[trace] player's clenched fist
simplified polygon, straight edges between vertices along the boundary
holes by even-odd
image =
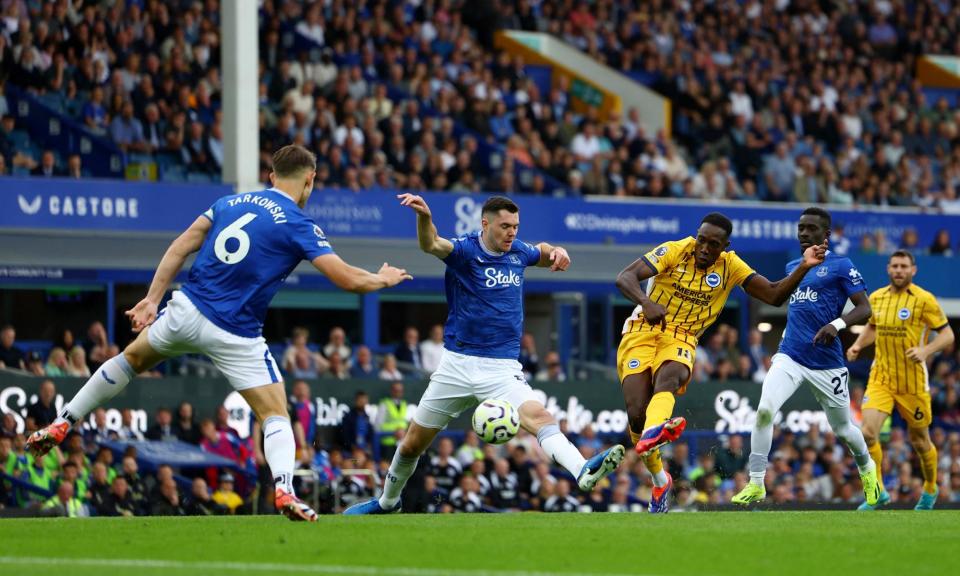
[[[824,243],[819,245],[810,246],[804,251],[803,258],[803,265],[809,268],[822,264],[824,260],[828,246],[826,240]]]
[[[666,330],[666,314],[667,312],[665,307],[653,301],[647,301],[642,306],[644,317],[645,320],[652,325],[661,324],[661,330]]]
[[[846,353],[847,360],[852,362],[858,359],[859,355],[863,349],[855,343],[849,347]]]
[[[411,208],[419,214],[426,216],[430,216],[431,214],[429,207],[425,201],[421,196],[409,193],[406,193],[397,195],[397,198],[401,200],[401,206],[407,206]]]
[[[837,328],[831,324],[826,324],[816,334],[813,339],[813,344],[822,344],[827,346],[832,345],[838,334]]]
[[[561,247],[555,247],[550,254],[550,262],[552,263],[550,267],[550,271],[566,271],[570,264],[571,260],[566,250]]]

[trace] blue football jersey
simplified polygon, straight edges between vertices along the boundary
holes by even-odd
[[[525,267],[539,263],[540,249],[518,240],[514,241],[510,251],[502,254],[493,254],[483,247],[478,232],[452,240],[453,250],[446,258],[445,288],[449,311],[444,334],[445,349],[468,355],[493,358],[518,359],[523,325],[523,284]]]
[[[260,192],[227,196],[219,200],[204,214],[213,224],[190,270],[188,280],[180,289],[207,319],[230,333],[244,337],[260,337],[269,303],[289,273],[304,259],[310,260],[333,251],[321,228],[312,221],[287,194],[275,189]]]
[[[864,279],[849,258],[828,252],[823,263],[808,272],[789,300],[786,330],[778,350],[801,365],[813,369],[833,369],[845,366],[842,346],[839,337],[830,345],[814,344],[812,339],[822,327],[841,316],[847,301],[852,294],[866,290]],[[789,275],[800,263],[801,258],[787,263],[786,270]]]

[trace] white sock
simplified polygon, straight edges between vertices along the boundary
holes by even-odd
[[[793,376],[784,364],[775,362],[764,380],[755,420],[751,435],[751,451],[748,461],[748,468],[751,483],[764,488],[765,475],[768,463],[768,456],[772,448],[773,436],[773,426],[776,415],[788,399],[797,391],[803,381]]]
[[[760,487],[765,487],[765,476],[767,465],[767,458],[766,453],[760,454],[760,453],[750,452],[748,463],[750,482]]]
[[[537,437],[541,447],[547,455],[577,478],[587,462],[579,451],[561,432],[558,425],[554,423],[546,425],[538,431]]]
[[[290,494],[294,493],[292,482],[295,459],[295,442],[290,420],[285,417],[275,415],[267,418],[263,423],[263,446],[265,457],[275,481],[275,486],[284,490]]]
[[[824,407],[828,421],[835,435],[846,445],[853,455],[860,473],[865,474],[875,467],[861,430],[852,423],[849,408],[845,407]]]
[[[765,475],[768,464],[768,455],[772,447],[773,429],[772,423],[766,422],[762,423],[758,421],[755,424],[751,434],[751,451],[748,461],[748,466],[750,481],[754,484],[761,487],[765,486]]]
[[[659,488],[666,486],[668,479],[665,470],[662,469],[656,473],[652,475],[654,486]]]
[[[395,453],[384,482],[383,493],[379,500],[381,507],[385,510],[392,510],[400,499],[401,494],[407,481],[416,468],[420,456],[407,457],[401,456],[399,448]]]
[[[61,409],[56,422],[67,422],[72,426],[93,410],[122,391],[129,382],[136,374],[122,353],[105,362],[88,380],[69,403]]]

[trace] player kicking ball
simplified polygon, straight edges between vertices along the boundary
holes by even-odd
[[[290,144],[273,154],[272,188],[256,193],[230,195],[220,199],[171,244],[160,262],[146,297],[127,313],[138,336],[121,354],[105,362],[61,411],[55,422],[31,435],[26,446],[39,457],[63,441],[71,427],[80,422],[85,415],[123,390],[132,378],[165,360],[187,353],[202,353],[208,356],[250,406],[262,425],[264,454],[275,481],[275,503],[278,510],[292,520],[316,521],[316,513],[296,497],[292,485],[295,456],[294,436],[287,411],[287,400],[280,373],[261,333],[269,303],[289,273],[305,258],[340,288],[360,294],[392,286],[411,278],[404,270],[385,265],[376,274],[348,265],[334,253],[322,230],[302,211],[314,187],[316,164],[314,154],[300,146]],[[189,255],[199,251],[186,283],[173,294],[166,307],[158,313],[159,303]]]
[[[733,227],[731,221],[721,213],[709,213],[702,221],[696,236],[665,243],[629,265],[617,276],[617,286],[624,295],[637,305],[632,314],[625,322],[617,355],[617,367],[628,415],[631,439],[653,478],[654,487],[648,509],[652,513],[667,513],[672,478],[663,468],[659,451],[660,447],[679,438],[687,423],[683,417],[671,418],[677,395],[683,395],[692,373],[698,339],[718,317],[732,289],[739,285],[751,296],[769,304],[779,306],[785,302],[808,270],[822,262],[825,247],[811,245],[806,248],[803,260],[785,279],[773,282],[756,273],[734,252],[726,252]],[[650,279],[649,294],[642,288],[642,281]]]
[[[939,494],[937,482],[937,450],[929,435],[932,413],[926,359],[954,343],[954,334],[940,305],[932,294],[912,282],[917,270],[914,256],[903,249],[891,254],[887,267],[890,284],[870,295],[870,303],[874,312],[866,328],[847,351],[847,359],[855,361],[864,348],[876,343],[875,356],[862,406],[863,424],[862,430],[872,458],[877,468],[880,496],[876,505],[862,503],[859,510],[872,510],[889,502],[890,498],[882,483],[882,449],[879,439],[880,428],[895,406],[907,424],[910,443],[920,458],[924,486],[915,510],[932,510]],[[937,331],[937,336],[928,343],[930,331]]]
[[[518,409],[521,426],[536,437],[545,453],[574,476],[581,490],[591,491],[597,483],[616,469],[624,458],[624,446],[616,445],[586,460],[561,432],[556,421],[534,394],[524,377],[518,361],[523,320],[523,273],[528,266],[549,267],[552,271],[563,272],[571,261],[565,249],[545,243],[531,245],[517,239],[519,223],[519,207],[506,197],[490,197],[482,207],[482,231],[451,240],[438,237],[429,207],[422,197],[403,193],[398,199],[417,213],[417,234],[421,250],[439,258],[446,264],[445,287],[449,311],[444,333],[444,352],[386,475],[381,497],[354,504],[343,513],[348,515],[379,514],[399,511],[401,493],[421,454],[428,448],[439,431],[462,412],[489,398],[505,400]]]
[[[804,384],[809,385],[823,410],[834,433],[852,452],[859,471],[866,500],[869,505],[875,505],[880,495],[876,469],[861,432],[851,421],[848,374],[838,333],[849,325],[865,322],[872,315],[863,278],[849,259],[828,251],[822,264],[806,276],[790,298],[786,328],[777,354],[763,383],[761,396],[751,437],[751,451],[748,462],[750,481],[731,501],[736,504],[747,505],[763,500],[766,494],[764,481],[772,442],[774,418],[784,403]],[[831,214],[820,208],[812,207],[803,211],[798,224],[798,238],[802,250],[825,243],[831,230]],[[848,299],[855,305],[846,315],[842,313]],[[795,269],[801,261],[795,260],[787,264],[787,271]]]

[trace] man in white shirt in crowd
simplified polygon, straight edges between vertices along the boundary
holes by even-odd
[[[420,343],[420,350],[422,366],[423,370],[432,374],[438,367],[444,350],[443,341],[443,325],[437,324],[432,327],[430,331],[430,337]]]

